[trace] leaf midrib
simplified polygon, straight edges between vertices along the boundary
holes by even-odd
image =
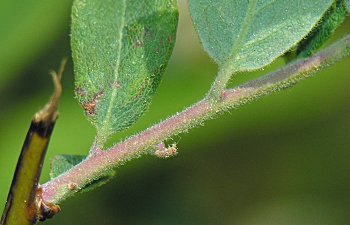
[[[231,65],[231,71],[237,71],[238,68],[233,68],[237,66],[236,65],[235,61],[239,50],[242,46],[243,41],[245,40],[251,25],[253,17],[256,15],[255,11],[257,3],[257,0],[253,0],[249,1],[247,9],[243,22],[240,27],[240,31],[239,32],[238,37],[234,42],[231,52],[231,54],[228,58],[224,64],[225,65]]]
[[[120,31],[117,35],[117,41],[118,45],[116,59],[116,63],[114,71],[114,78],[113,83],[117,83],[118,79],[120,64],[121,52],[122,46],[123,32],[125,24],[126,4],[126,0],[122,0],[123,6],[122,13],[122,18],[120,24],[119,23]],[[112,91],[110,99],[108,106],[108,109],[105,118],[102,123],[102,127],[98,130],[98,134],[97,135],[98,139],[108,136],[109,132],[110,123],[112,112],[113,105],[117,95],[117,88],[112,88]]]

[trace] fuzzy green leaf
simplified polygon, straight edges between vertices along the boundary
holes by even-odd
[[[263,67],[269,64],[301,40],[316,24],[325,12],[332,5],[333,0],[295,0],[291,1],[279,0],[251,0],[247,1],[235,0],[190,0],[190,12],[196,29],[204,48],[219,66],[225,66],[232,72],[255,70]]]
[[[298,45],[296,49],[296,57],[308,57],[312,55],[317,52],[328,39],[329,39],[336,29],[336,28],[340,26],[345,19],[347,15],[347,10],[345,4],[345,0],[336,0],[323,16],[320,22],[307,37],[302,40]]]
[[[131,125],[141,116],[148,107],[152,96],[160,81],[162,75],[170,57],[175,41],[178,18],[178,14],[176,0],[149,0],[145,1],[133,0],[75,0],[72,9],[72,37],[71,41],[74,65],[76,91],[76,96],[85,110],[86,114],[97,129],[97,142],[103,142],[106,137]]]
[[[345,0],[345,5],[347,9],[347,12],[350,13],[350,0]]]
[[[74,166],[78,164],[86,158],[86,156],[76,155],[57,155],[52,158],[51,157],[50,166],[50,175],[51,179],[52,179],[64,173],[70,169]]]
[[[73,167],[78,164],[86,158],[86,156],[76,155],[57,155],[51,159],[51,168],[50,175],[51,179],[52,179],[64,173]],[[111,170],[109,171],[108,171],[97,179],[93,180],[89,183],[83,187],[79,187],[79,191],[89,191],[104,184],[110,180],[115,174],[115,170]]]

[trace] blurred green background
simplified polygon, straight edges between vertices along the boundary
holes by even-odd
[[[119,168],[115,179],[101,188],[75,197],[61,204],[62,212],[45,224],[57,224],[78,225],[82,224],[149,225],[229,225],[233,224],[246,225],[309,225],[350,224],[350,122],[350,59],[339,63],[292,88],[265,98],[222,116],[173,139],[179,147],[179,156],[165,160],[147,156],[134,160]],[[70,56],[69,37],[69,15],[71,0],[0,0],[0,209],[4,206],[18,156],[33,114],[45,104],[53,89],[48,71],[57,68],[63,56]],[[188,14],[187,1],[180,0],[180,22],[175,50],[161,85],[147,114],[131,129],[113,137],[111,144],[147,127],[183,109],[203,97],[215,76],[216,67],[201,49]],[[63,78],[64,92],[60,107],[60,117],[55,128],[45,163],[41,181],[49,180],[49,158],[57,154],[86,154],[94,138],[94,129],[86,120],[81,109],[73,97],[73,77],[71,59]],[[284,63],[278,59],[274,64],[259,72],[239,75],[232,84],[236,84],[276,69]],[[350,31],[349,18],[337,32],[335,39]]]

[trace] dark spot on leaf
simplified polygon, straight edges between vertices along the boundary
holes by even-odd
[[[174,41],[172,36],[168,36],[168,37],[167,41],[168,39],[168,43],[173,43],[173,41]]]
[[[138,99],[142,95],[146,88],[151,82],[150,79],[146,79],[141,85],[139,89],[139,90],[134,97],[134,100]]]
[[[111,85],[111,88],[120,89],[121,87],[120,83],[116,82],[112,82],[114,83],[111,83],[110,87]]]
[[[85,90],[80,87],[76,87],[78,88],[75,88],[75,93],[80,96],[82,97],[87,95],[85,94],[87,94]]]
[[[88,102],[84,104],[83,103],[83,107],[87,115],[93,115],[95,112],[96,102],[94,101],[90,101],[92,102]]]
[[[83,107],[87,115],[91,116],[95,114],[95,111],[96,105],[99,100],[103,95],[103,93],[101,92],[97,94],[96,94],[92,100],[83,104]]]
[[[165,68],[165,65],[160,65],[160,66],[154,69],[153,71],[153,75],[156,76],[161,75]]]
[[[140,48],[144,46],[143,42],[140,40],[138,39],[134,41],[133,46],[135,48]]]

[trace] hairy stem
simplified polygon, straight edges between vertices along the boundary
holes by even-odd
[[[311,76],[318,71],[327,67],[345,58],[350,56],[350,36],[347,36],[315,55],[309,58],[288,64],[285,67],[267,75],[239,86],[233,89],[223,91],[220,95],[219,100],[213,101],[207,97],[185,110],[177,114],[114,146],[106,151],[95,151],[85,160],[65,173],[42,185],[43,197],[44,202],[58,203],[67,198],[73,195],[86,185],[102,176],[106,171],[124,163],[134,157],[138,157],[146,150],[168,138],[185,131],[222,112],[231,108],[236,108],[260,97],[280,90],[291,86],[302,80]],[[73,190],[70,186],[76,187]]]

